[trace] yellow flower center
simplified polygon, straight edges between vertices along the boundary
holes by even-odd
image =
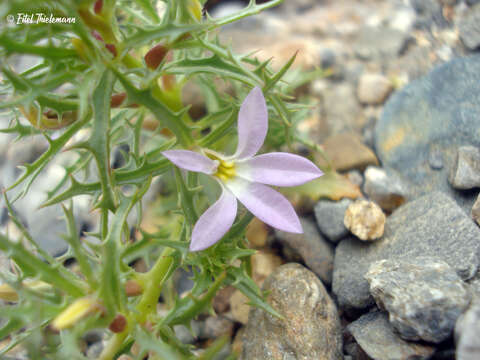
[[[204,149],[206,156],[213,160],[218,162],[218,165],[216,173],[212,175],[218,177],[221,181],[225,182],[228,180],[233,178],[236,174],[234,162],[230,161],[226,161],[222,159],[218,154],[210,150]]]
[[[221,160],[220,159],[220,163],[217,169],[217,171],[214,175],[221,179],[224,182],[234,177],[235,175],[235,165],[233,162],[229,162]]]

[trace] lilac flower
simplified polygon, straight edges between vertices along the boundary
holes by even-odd
[[[231,156],[226,156],[207,149],[202,150],[205,155],[187,150],[169,150],[161,153],[178,167],[186,170],[208,174],[218,181],[222,189],[221,196],[211,207],[207,209],[194,226],[190,248],[191,252],[205,249],[219,241],[232,225],[235,219],[237,211],[237,199],[255,216],[270,226],[287,232],[298,233],[303,232],[300,222],[292,206],[284,196],[265,185],[282,186],[293,186],[300,185],[319,177],[323,174],[313,163],[302,157],[290,153],[276,152],[254,156],[262,146],[268,131],[268,113],[265,100],[260,87],[255,87],[245,99],[240,109],[238,119],[238,143],[236,153]]]

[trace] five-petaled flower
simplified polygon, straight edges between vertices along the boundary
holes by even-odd
[[[195,152],[184,150],[168,150],[161,153],[178,167],[186,170],[208,174],[218,181],[222,189],[221,197],[209,208],[202,215],[194,226],[190,247],[191,252],[205,249],[217,242],[227,232],[234,222],[237,212],[237,199],[255,216],[270,226],[287,232],[302,233],[302,227],[293,207],[285,197],[266,185],[281,186],[292,186],[301,185],[324,174],[310,161],[297,155],[281,152],[275,152],[254,156],[262,146],[268,131],[268,113],[265,100],[260,87],[255,87],[247,96],[241,106],[238,117],[238,143],[236,153],[231,156],[226,156],[207,149],[202,150],[205,155]]]

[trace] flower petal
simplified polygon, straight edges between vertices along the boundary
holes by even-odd
[[[323,175],[323,172],[314,164],[306,158],[294,154],[279,152],[274,152],[256,156],[241,162],[236,162],[235,168],[238,176],[250,181],[269,185],[280,186],[295,186],[303,184]]]
[[[249,182],[238,177],[225,183],[225,185],[249,211],[261,220],[271,226],[280,230],[295,233],[303,233],[302,227],[293,207],[287,199],[281,194],[265,185],[258,183]]]
[[[214,174],[217,168],[218,163],[203,155],[196,152],[185,150],[168,150],[161,152],[164,156],[177,166],[183,169],[196,172],[200,172],[208,174]]]
[[[263,144],[268,130],[268,112],[266,102],[260,87],[254,87],[247,96],[241,106],[238,117],[238,142],[237,149],[233,158],[242,159],[248,158],[256,154]]]
[[[237,200],[233,194],[222,186],[222,193],[219,199],[210,207],[204,212],[195,225],[192,234],[192,239],[190,245],[190,251],[198,251],[206,249],[220,240],[231,227],[235,219],[237,211]]]

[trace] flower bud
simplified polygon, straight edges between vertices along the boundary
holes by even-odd
[[[109,329],[114,333],[119,333],[124,331],[126,327],[127,323],[127,320],[124,315],[120,314],[117,314],[111,323],[110,322]]]
[[[126,93],[122,92],[124,93],[121,93],[115,94],[111,96],[111,100],[110,107],[112,108],[116,108],[120,106],[124,101],[126,98]]]
[[[103,38],[102,37],[97,31],[93,30],[91,33],[94,38],[102,42],[103,42]]]
[[[114,44],[105,44],[105,48],[115,57],[117,56],[117,52],[116,48]],[[104,42],[103,38],[102,37],[97,31],[93,30],[91,33],[93,37],[99,41]]]
[[[136,296],[140,295],[143,293],[143,289],[141,285],[135,280],[128,280],[125,284],[125,290],[127,297]]]
[[[105,46],[110,52],[114,57],[117,57],[117,53],[116,46],[113,44],[105,44]]]
[[[73,47],[82,60],[86,62],[89,62],[89,55],[90,51],[86,45],[81,39],[77,38],[72,38],[71,41],[71,45],[72,43]]]
[[[103,7],[103,0],[97,0],[94,5],[94,10],[95,14],[99,14],[101,11]]]
[[[87,297],[83,298],[80,298],[76,300],[63,311],[53,320],[52,325],[53,329],[60,330],[69,328],[88,315],[96,311],[100,311],[100,307],[94,299]]]
[[[162,44],[158,44],[149,50],[144,57],[145,62],[148,68],[155,70],[163,60],[168,52],[170,50]]]
[[[18,301],[18,295],[15,289],[8,284],[0,284],[0,299],[7,301],[14,302]],[[46,290],[51,288],[51,285],[42,281],[36,280],[32,281],[22,283],[23,286],[32,290],[41,291]]]
[[[187,7],[188,11],[193,17],[193,18],[197,20],[201,20],[202,16],[202,6],[199,0],[187,0]]]
[[[63,128],[67,126],[76,121],[77,117],[77,111],[69,111],[62,113],[60,120],[57,115],[53,110],[49,110],[44,113],[40,113],[35,106],[30,106],[27,110],[25,107],[19,106],[20,111],[31,124],[33,126],[38,129],[43,130],[55,130]]]

